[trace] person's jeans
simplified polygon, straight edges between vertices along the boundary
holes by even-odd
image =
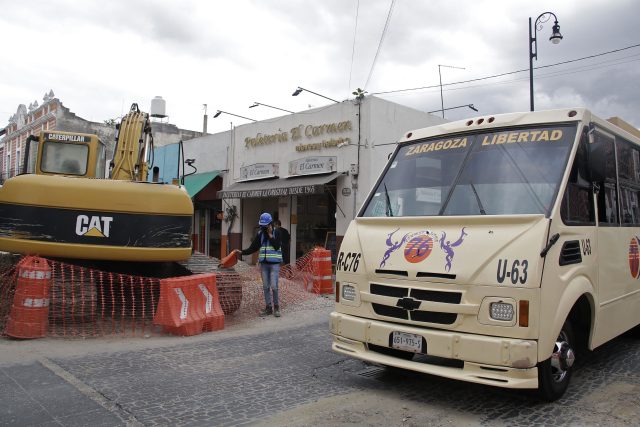
[[[273,292],[273,305],[279,305],[278,290],[278,283],[280,264],[278,263],[265,263],[260,264],[264,296],[266,306],[271,306],[271,289]]]

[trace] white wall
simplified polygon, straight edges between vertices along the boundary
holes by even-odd
[[[373,152],[378,154],[371,159],[371,174],[367,175],[373,178],[369,186],[373,185],[382,171],[387,161],[387,156],[394,151],[396,145],[381,145],[398,141],[406,132],[447,122],[448,121],[440,117],[433,115],[398,104],[388,102],[378,98],[370,97],[370,107],[368,128],[370,132],[368,138],[373,148]],[[363,114],[363,119],[368,119]]]
[[[319,143],[348,137],[353,143],[357,138],[357,107],[349,100],[344,102],[264,121],[242,125],[235,128],[233,138],[235,145],[233,156],[233,173],[231,177],[233,181],[240,180],[240,167],[261,163],[280,163],[280,177],[288,176],[288,165],[290,161],[307,157],[322,156],[337,156],[337,162],[336,168],[339,173],[348,170],[350,165],[352,152],[336,146],[304,151],[296,151],[297,146]],[[320,135],[308,136],[309,127],[347,122],[351,122],[351,130],[336,132],[325,132]],[[257,138],[275,135],[279,135],[281,140],[253,146],[245,142],[249,138]],[[296,129],[300,129],[301,133],[300,138],[296,139]],[[231,180],[226,182],[225,187],[232,184]]]
[[[228,165],[227,156],[230,149],[231,139],[231,131],[208,135],[188,140],[183,142],[185,159],[196,159],[195,165],[198,173],[208,172],[216,170],[228,170]]]

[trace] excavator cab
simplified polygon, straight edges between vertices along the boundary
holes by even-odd
[[[63,258],[111,261],[158,262],[187,260],[191,254],[191,229],[193,213],[193,204],[185,189],[174,185],[147,182],[147,158],[152,148],[151,127],[148,114],[139,111],[135,103],[119,124],[113,160],[109,163],[109,176],[104,175],[107,163],[105,146],[96,135],[55,131],[42,131],[39,135],[28,137],[22,174],[6,180],[0,188],[0,251]]]
[[[96,135],[64,132],[57,131],[53,132],[43,131],[38,136],[32,135],[27,139],[23,173],[29,173],[43,175],[56,175],[75,176],[89,178],[105,178],[106,148],[104,144]]]

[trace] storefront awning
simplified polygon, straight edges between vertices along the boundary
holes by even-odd
[[[299,177],[284,179],[284,178],[253,181],[236,183],[224,190],[218,192],[218,197],[223,198],[248,198],[271,197],[315,194],[324,192],[324,185],[338,177],[340,173],[335,172],[330,174]]]
[[[192,199],[196,195],[208,184],[220,174],[220,171],[213,171],[209,172],[191,175],[185,177],[184,184],[189,195]]]

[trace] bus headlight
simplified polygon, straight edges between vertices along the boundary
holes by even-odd
[[[351,301],[355,301],[356,297],[356,291],[355,287],[350,284],[346,283],[342,283],[344,284],[341,284],[341,298],[344,300]]]
[[[337,304],[352,307],[359,307],[361,304],[360,294],[357,283],[349,282],[340,282],[339,291],[337,287],[336,288]]]
[[[490,305],[490,317],[495,320],[506,321],[512,321],[514,317],[515,310],[513,305],[509,303],[501,302],[492,302]]]

